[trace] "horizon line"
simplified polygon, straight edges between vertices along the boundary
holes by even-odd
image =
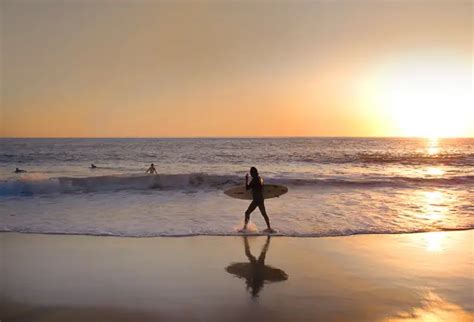
[[[44,137],[40,136],[36,137],[20,136],[19,137],[11,136],[0,137],[0,139],[255,139],[266,138],[270,139],[287,138],[339,138],[384,139],[392,138],[395,139],[473,139],[474,136],[456,137],[438,137],[416,136],[342,136],[308,135],[280,136],[264,135],[262,136],[123,136],[125,137],[117,136],[58,136]]]

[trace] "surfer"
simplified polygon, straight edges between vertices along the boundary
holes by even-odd
[[[249,206],[245,213],[245,222],[242,231],[246,230],[251,213],[258,207],[262,215],[265,220],[267,227],[265,231],[271,233],[275,231],[271,228],[269,219],[265,209],[263,193],[263,179],[259,176],[258,171],[255,167],[250,167],[250,174],[252,178],[249,184],[248,179],[248,174],[246,174],[245,179],[245,186],[247,191],[251,189],[252,195],[252,201]]]
[[[92,163],[90,166],[90,169],[95,169],[98,167]]]
[[[14,172],[15,173],[23,173],[28,171],[22,169],[16,168]]]
[[[156,175],[158,174],[155,167],[154,166],[153,162],[147,170],[146,169],[146,174],[156,174]]]

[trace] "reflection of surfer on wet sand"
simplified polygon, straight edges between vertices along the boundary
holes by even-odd
[[[252,293],[252,297],[257,297],[265,283],[284,281],[288,279],[288,275],[283,270],[275,268],[265,264],[265,259],[270,243],[270,236],[268,236],[259,256],[258,259],[251,254],[247,236],[244,236],[245,253],[250,263],[233,263],[226,268],[227,272],[241,278],[246,280],[247,289]]]

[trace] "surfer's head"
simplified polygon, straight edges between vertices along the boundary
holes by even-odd
[[[251,167],[250,170],[250,175],[254,178],[258,176],[258,171],[255,167]]]

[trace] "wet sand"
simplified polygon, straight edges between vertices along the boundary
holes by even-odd
[[[248,237],[131,238],[1,233],[1,288],[0,321],[7,321],[359,321],[472,321],[474,317],[473,231],[461,231],[392,235],[366,235],[328,238]]]

